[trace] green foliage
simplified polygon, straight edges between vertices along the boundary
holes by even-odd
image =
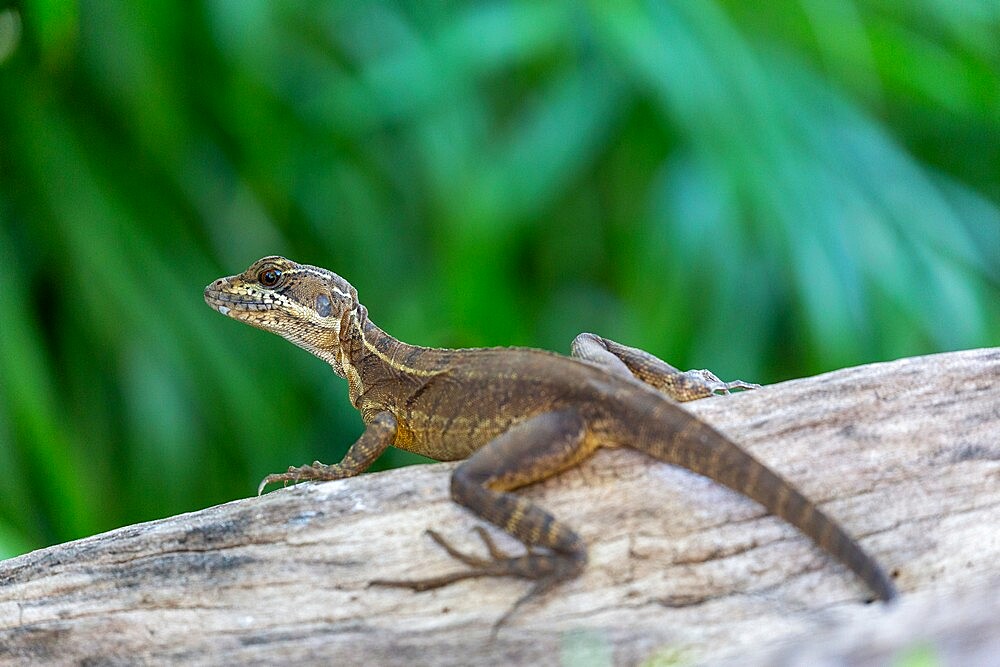
[[[892,663],[894,667],[937,667],[943,663],[933,645],[929,642],[919,644],[908,648],[899,652],[894,658]]]
[[[0,552],[7,553],[247,495],[263,474],[315,459],[335,461],[362,428],[342,386],[324,365],[279,339],[219,317],[202,304],[201,286],[272,252],[332,268],[356,284],[377,323],[409,342],[447,346],[527,344],[566,351],[573,334],[589,329],[647,349],[681,366],[711,368],[724,376],[770,381],[878,359],[998,343],[1000,319],[1000,15],[996,3],[907,0],[736,2],[278,2],[222,0],[185,3],[34,0],[0,14],[0,253],[5,279],[0,300]],[[396,452],[383,466],[408,460]]]

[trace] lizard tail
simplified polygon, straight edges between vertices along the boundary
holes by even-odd
[[[882,601],[891,601],[899,595],[892,580],[886,573],[837,522],[824,513],[789,482],[771,470],[712,427],[692,417],[681,429],[672,429],[663,437],[651,438],[637,448],[660,460],[682,466],[716,481],[760,503],[771,513],[785,520],[813,540],[817,545],[844,564],[860,577]],[[660,420],[661,425],[671,420]]]

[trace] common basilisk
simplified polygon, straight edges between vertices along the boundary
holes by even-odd
[[[680,402],[757,386],[742,382],[723,382],[707,371],[682,372],[646,352],[586,332],[572,343],[572,357],[526,348],[440,349],[407,345],[373,325],[353,286],[331,271],[273,256],[260,259],[242,273],[217,280],[205,288],[205,301],[222,314],[279,335],[328,362],[336,374],[347,379],[351,402],[361,413],[366,429],[338,464],[313,463],[265,477],[258,492],[273,482],[343,479],[363,472],[391,445],[439,460],[463,460],[451,477],[452,499],[521,541],[527,549],[523,555],[508,555],[496,547],[483,528],[477,529],[490,554],[488,559],[463,553],[431,530],[431,537],[468,568],[444,576],[412,581],[373,582],[425,590],[477,576],[518,576],[535,582],[522,601],[580,573],[587,560],[586,545],[572,529],[536,504],[510,491],[556,474],[583,461],[599,447],[629,447],[710,478],[753,499],[800,530],[822,548],[853,570],[882,601],[896,597],[895,585],[875,561],[839,525],[790,484],[722,434],[681,407]]]

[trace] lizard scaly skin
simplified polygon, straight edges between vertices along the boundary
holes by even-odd
[[[354,289],[346,280],[327,270],[275,256],[260,259],[241,274],[217,280],[204,289],[207,303],[224,315],[280,335],[328,362],[336,373],[348,381],[350,398],[368,428],[337,465],[306,465],[266,477],[262,483],[343,478],[361,473],[390,445],[440,460],[465,460],[452,475],[451,494],[456,501],[526,544],[526,554],[512,557],[497,550],[483,529],[479,531],[492,556],[486,560],[457,551],[435,532],[430,535],[469,568],[437,579],[379,583],[425,590],[470,577],[516,575],[536,582],[522,601],[578,574],[586,564],[586,547],[574,531],[535,503],[510,492],[576,465],[600,447],[629,447],[711,478],[762,504],[767,510],[789,522],[857,574],[880,599],[888,601],[897,595],[893,581],[844,529],[796,489],[725,436],[684,409],[678,402],[756,386],[741,382],[724,383],[707,371],[682,372],[647,353],[591,334],[582,334],[573,342],[573,358],[526,348],[440,349],[405,345],[372,324]]]

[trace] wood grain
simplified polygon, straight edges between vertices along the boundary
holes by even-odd
[[[33,552],[0,564],[0,659],[12,664],[34,662],[250,664],[284,662],[312,664],[616,664],[737,661],[741,664],[876,663],[922,650],[971,665],[1000,651],[1000,348],[921,357],[851,368],[687,406],[802,488],[895,574],[903,597],[892,609],[862,602],[868,593],[860,582],[791,528],[750,501],[696,475],[628,451],[605,452],[557,478],[524,491],[578,530],[590,546],[590,561],[584,575],[520,609],[492,642],[489,627],[527,588],[516,580],[474,580],[426,593],[367,586],[368,580],[434,576],[458,568],[422,532],[432,526],[472,551],[483,548],[469,531],[477,521],[447,499],[451,464],[429,465],[286,489]],[[514,549],[512,541],[494,531],[500,545]]]

